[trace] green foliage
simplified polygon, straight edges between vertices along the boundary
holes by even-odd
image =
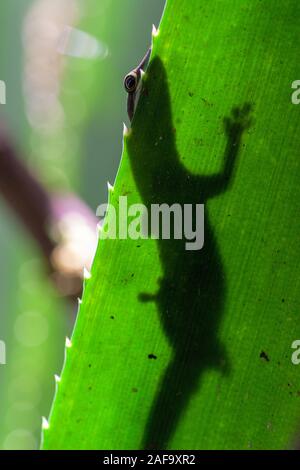
[[[86,281],[83,300],[50,418],[50,426],[44,433],[44,449],[134,449],[143,447],[181,449],[249,449],[284,448],[293,445],[299,422],[299,374],[291,359],[291,344],[299,335],[299,249],[298,245],[300,197],[299,180],[299,110],[291,102],[291,83],[300,76],[297,41],[300,4],[294,0],[278,3],[265,0],[235,1],[169,0],[159,32],[154,40],[152,58],[143,82],[143,89],[131,132],[125,136],[122,160],[110,201],[118,211],[119,196],[128,196],[128,204],[143,202],[148,208],[152,202],[205,203],[205,246],[198,252],[184,251],[182,240],[100,240],[90,279]]]
[[[146,24],[150,21],[156,22],[163,7],[163,0],[92,0],[61,2],[30,0],[4,0],[0,6],[0,35],[1,39],[0,56],[1,69],[0,79],[5,81],[7,86],[7,105],[0,105],[1,119],[7,126],[20,154],[43,180],[51,191],[77,191],[93,208],[106,197],[106,178],[112,179],[117,167],[122,141],[115,136],[122,133],[121,123],[126,114],[124,93],[119,84],[125,71],[139,58],[147,44]],[[0,237],[1,278],[0,291],[1,297],[0,340],[5,340],[7,352],[7,365],[0,365],[0,394],[2,409],[0,416],[0,447],[22,449],[39,447],[41,416],[48,416],[55,388],[54,375],[60,371],[63,359],[64,337],[69,334],[73,320],[73,307],[58,296],[47,276],[38,249],[12,214],[0,199],[1,216]],[[73,26],[94,36],[108,46],[109,56],[102,60],[91,60],[58,56],[50,47],[53,60],[46,60],[45,42],[37,39],[39,30],[55,21],[62,19],[68,24],[71,20],[70,11],[76,3],[79,7],[79,23]],[[28,121],[24,91],[37,92],[36,83],[43,86],[49,84],[48,71],[42,65],[51,63],[51,71],[57,78],[56,65],[61,64],[63,73],[59,79],[60,100],[65,118],[64,127],[59,126],[48,133],[31,127]],[[36,12],[31,34],[23,35],[25,23],[32,6]],[[129,20],[142,26],[136,37],[128,27]],[[33,79],[32,88],[24,87],[24,76],[25,70]],[[28,64],[28,46],[33,54]],[[58,9],[62,15],[53,16]],[[110,94],[106,92],[109,83]]]

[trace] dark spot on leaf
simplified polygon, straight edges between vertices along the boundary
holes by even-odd
[[[194,93],[190,91],[189,93],[188,93],[190,97],[193,97],[194,95]]]
[[[138,389],[134,387],[133,389],[132,387],[132,392],[135,393],[139,392],[138,391]]]
[[[114,316],[110,316],[110,319],[114,320],[112,319],[116,318]]]
[[[209,102],[209,101],[202,97],[201,99],[206,106],[212,107],[213,105],[213,104]],[[209,122],[209,120],[205,121],[208,122]]]
[[[153,354],[149,354],[148,357],[150,359],[157,359],[157,356]]]
[[[204,143],[202,138],[195,138],[194,141],[195,144],[201,146],[203,146]]]
[[[91,364],[89,364],[88,367],[91,368]]]
[[[285,301],[284,297],[282,300],[282,303],[286,302]]]
[[[261,350],[260,357],[261,358],[267,362],[271,361],[270,360],[266,352],[262,351]]]
[[[140,248],[141,245],[138,245],[135,247]]]

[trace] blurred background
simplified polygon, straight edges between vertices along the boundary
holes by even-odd
[[[55,389],[54,374],[60,374],[63,361],[65,337],[70,336],[77,309],[78,282],[84,264],[89,268],[96,242],[96,207],[107,200],[107,180],[113,184],[121,156],[123,121],[127,123],[126,98],[122,83],[124,75],[139,63],[150,44],[152,24],[158,26],[164,7],[165,0],[2,0],[0,7],[0,79],[6,83],[6,104],[0,104],[0,126],[3,144],[0,150],[0,190],[0,293],[1,297],[0,320],[0,340],[6,343],[6,365],[0,363],[0,449],[38,449],[40,440],[41,416],[48,416]],[[45,254],[30,230],[30,223],[23,216],[23,222],[10,203],[6,193],[11,193],[21,207],[37,203],[43,208],[41,193],[49,203],[49,226],[45,226],[45,237],[49,237],[51,250]],[[19,160],[25,163],[19,173],[3,167],[5,158],[16,165]],[[34,174],[33,181],[23,173],[28,166]],[[30,217],[37,223],[39,219],[33,210]],[[14,180],[14,174],[21,175],[21,184]],[[40,192],[34,192],[34,181],[38,182]]]

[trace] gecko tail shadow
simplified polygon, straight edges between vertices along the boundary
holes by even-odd
[[[152,405],[150,413],[151,419],[147,422],[141,445],[141,449],[148,450],[164,450],[170,447],[170,441],[173,436],[184,413],[186,403],[188,402],[201,385],[201,377],[198,372],[199,365],[198,360],[193,360],[193,356],[187,357],[179,356],[175,354],[163,374],[160,387],[160,392]],[[224,359],[225,351],[221,344],[216,344],[217,354],[213,357],[223,357],[222,361],[217,362],[212,358],[212,363],[206,361],[205,368],[216,369],[224,375],[230,374],[230,368],[228,361]]]
[[[147,422],[141,446],[142,449],[151,450],[162,450],[166,449],[183,414],[187,403],[197,390],[200,385],[201,379],[199,375],[199,367],[202,361],[202,371],[205,369],[216,370],[224,376],[228,376],[231,372],[230,363],[228,359],[226,350],[216,335],[213,339],[212,345],[212,337],[208,335],[206,342],[203,336],[201,341],[191,347],[177,349],[173,354],[168,365],[162,373],[162,377],[159,387],[159,393],[156,397],[149,413],[150,418]],[[152,302],[159,303],[160,295],[160,291],[153,293],[141,292],[138,297],[141,302]],[[190,338],[193,344],[194,338]]]

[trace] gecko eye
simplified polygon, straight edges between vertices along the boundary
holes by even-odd
[[[138,79],[136,72],[131,72],[125,77],[124,82],[124,86],[127,93],[134,93],[137,87]]]

